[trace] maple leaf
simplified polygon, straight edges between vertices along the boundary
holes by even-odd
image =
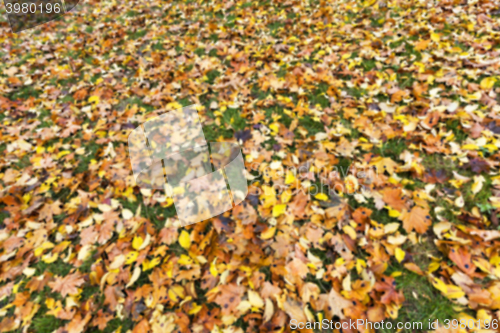
[[[403,198],[403,193],[401,189],[399,188],[387,188],[382,191],[383,195],[383,201],[392,208],[396,210],[401,212],[407,208],[407,205]]]
[[[223,314],[228,314],[235,310],[241,301],[241,298],[246,289],[242,286],[238,286],[234,284],[224,285],[220,286],[220,292],[215,299],[215,303],[217,303],[221,308]]]
[[[475,158],[471,160],[470,160],[468,164],[468,165],[473,172],[475,173],[488,172],[490,168],[489,164],[483,159],[479,158]]]
[[[77,273],[69,274],[63,277],[56,276],[55,281],[50,282],[48,283],[52,290],[52,292],[59,292],[64,298],[69,294],[78,294],[78,287],[82,286],[85,282],[80,273],[76,272]]]
[[[414,230],[418,233],[422,234],[425,233],[431,224],[431,217],[428,210],[420,207],[416,206],[409,211],[404,209],[399,218],[403,223],[403,227],[408,233]]]
[[[324,304],[322,307],[327,315],[327,318],[333,318],[336,316],[340,318],[340,319],[344,319],[345,317],[343,310],[348,308],[353,305],[352,302],[346,299],[339,294],[336,290],[332,288],[328,294],[323,294],[319,295],[320,304]]]
[[[471,258],[471,254],[465,248],[461,247],[455,247],[451,248],[448,255],[449,257],[461,270],[470,275],[471,274],[476,270],[476,266],[473,263]]]
[[[113,316],[109,313],[104,313],[102,309],[101,309],[97,312],[96,317],[94,317],[91,323],[93,327],[97,326],[99,330],[104,330],[106,327],[108,322],[113,319]]]
[[[307,318],[304,313],[302,304],[292,299],[287,299],[284,303],[284,311],[288,314],[290,318],[296,319],[299,322],[306,322]]]
[[[385,157],[387,158],[381,157],[375,157],[370,163],[370,165],[372,165],[376,167],[376,172],[379,173],[384,173],[385,171],[389,173],[389,174],[393,174],[398,165],[396,162],[394,162],[391,158]]]
[[[431,41],[430,39],[426,40],[422,40],[415,44],[415,50],[419,51],[423,51],[424,50],[427,48]]]

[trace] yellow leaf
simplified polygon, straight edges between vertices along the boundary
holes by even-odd
[[[268,208],[273,206],[276,202],[276,192],[274,188],[275,187],[271,187],[263,185],[262,187],[263,193],[259,196],[261,197],[259,198],[264,200],[263,208]]]
[[[265,308],[264,312],[263,319],[264,322],[268,322],[272,317],[274,313],[274,306],[272,301],[268,298],[266,298],[265,303]]]
[[[188,232],[185,230],[183,230],[180,235],[179,238],[179,243],[183,248],[187,250],[190,248],[191,244],[190,236]]]
[[[401,263],[404,259],[406,254],[405,251],[400,248],[396,248],[395,252],[395,256],[399,263]]]
[[[37,248],[36,248],[34,252],[35,256],[40,256],[42,254],[44,250],[52,248],[55,246],[53,243],[49,242],[44,242],[42,245]]]
[[[276,123],[272,124],[268,127],[273,131],[271,132],[277,133],[279,130],[279,125]]]
[[[132,275],[132,276],[126,286],[126,288],[127,288],[133,285],[137,280],[140,277],[141,271],[140,267],[136,266]]]
[[[304,308],[304,314],[305,314],[308,321],[310,322],[314,322],[315,318],[311,310],[310,310],[308,305],[307,304]]]
[[[132,243],[132,247],[136,250],[140,250],[139,249],[141,246],[143,242],[143,241],[142,237],[138,236],[135,236]]]
[[[432,278],[432,282],[433,286],[444,294],[446,294],[448,291],[447,285],[441,280],[437,278]]]
[[[99,96],[93,95],[94,96],[90,96],[88,100],[89,103],[94,103],[94,101],[97,105],[98,104],[100,100]]]
[[[464,296],[465,296],[465,292],[459,287],[454,285],[448,285],[448,292],[445,296],[450,299],[458,299]]]
[[[47,307],[47,308],[51,310],[54,309],[55,305],[56,305],[55,300],[56,299],[51,298],[47,298],[45,301],[45,303]]]
[[[481,81],[480,86],[483,90],[490,90],[494,85],[496,81],[497,80],[493,77],[486,77]]]
[[[429,264],[428,269],[429,273],[431,273],[439,269],[440,267],[440,262],[434,261]]]
[[[70,154],[70,151],[65,150],[60,152],[57,155],[57,159],[59,159],[64,156]]]
[[[480,100],[482,96],[482,95],[481,91],[477,91],[473,94],[468,94],[467,97],[469,100]]]
[[[168,295],[171,300],[175,303],[177,303],[185,297],[185,292],[183,287],[179,285],[173,285],[168,291]]]
[[[147,247],[150,243],[151,242],[151,238],[150,234],[146,234],[146,238],[145,239],[138,249],[136,250],[142,250]]]
[[[393,233],[397,231],[399,229],[400,225],[400,223],[394,222],[392,223],[391,223],[384,225],[384,233],[387,234]]]
[[[254,307],[261,308],[264,306],[264,302],[258,293],[254,291],[250,290],[248,292],[248,296],[250,304]]]
[[[276,227],[273,227],[266,230],[266,231],[261,234],[261,239],[265,239],[264,240],[272,238],[274,236],[276,229]]]
[[[58,253],[54,253],[51,255],[47,254],[42,257],[42,261],[46,262],[44,263],[50,263],[48,264],[55,262],[58,258]]]
[[[193,315],[198,313],[203,307],[201,305],[197,305],[197,303],[195,302],[193,302],[191,310],[189,310],[188,314]]]
[[[471,188],[472,192],[472,193],[476,194],[480,192],[483,186],[485,179],[482,175],[478,175],[480,176],[474,176],[474,182]]]
[[[431,36],[431,40],[437,43],[440,41],[440,34],[436,33],[432,33]]]
[[[183,254],[179,257],[178,264],[183,265],[193,265],[194,263],[194,261],[189,257]]]
[[[396,271],[392,273],[391,276],[392,277],[398,277],[402,275],[402,272],[400,271]]]
[[[330,198],[324,193],[319,193],[314,197],[317,199],[322,201],[326,201]]]
[[[128,265],[129,265],[136,261],[137,258],[139,254],[137,251],[131,251],[126,255],[126,259],[125,264]]]
[[[399,211],[391,209],[389,209],[389,216],[392,217],[396,218],[400,216],[402,214]]]
[[[161,261],[161,259],[160,257],[156,257],[149,261],[146,259],[143,263],[143,271],[146,271],[151,269],[158,265]]]
[[[215,258],[211,264],[210,267],[210,273],[215,277],[219,276],[218,275],[218,271],[216,265],[217,258]]]
[[[290,184],[294,182],[296,178],[295,177],[293,173],[289,171],[288,170],[285,180],[285,184],[289,185]]]
[[[467,144],[461,147],[463,148],[461,149],[466,150],[477,150],[480,148],[477,145],[473,144]]]
[[[357,237],[356,238],[356,233],[355,229],[348,225],[345,225],[342,229],[351,239],[355,240]]]
[[[282,193],[281,197],[281,201],[282,203],[286,203],[289,202],[292,197],[292,191],[289,189],[288,189]]]
[[[277,217],[283,214],[286,210],[287,205],[285,204],[274,205],[272,213],[273,217]]]

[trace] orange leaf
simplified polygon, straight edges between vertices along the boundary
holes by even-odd
[[[420,51],[425,50],[428,46],[430,42],[430,40],[424,40],[420,41],[416,44],[415,49],[416,51]]]
[[[406,210],[407,206],[405,201],[403,199],[403,194],[401,189],[397,188],[387,188],[382,191],[383,195],[383,201],[392,208],[396,210],[402,212],[400,211]]]
[[[407,269],[419,275],[423,276],[425,275],[423,271],[414,263],[405,263],[404,266]]]
[[[448,255],[450,259],[451,260],[463,271],[469,275],[473,273],[476,269],[476,267],[472,262],[470,253],[464,248],[462,247],[455,247],[450,250],[450,251]]]
[[[431,224],[431,219],[428,210],[420,207],[413,207],[411,211],[405,210],[402,213],[399,218],[403,223],[403,227],[408,233],[414,230],[418,233],[422,234],[426,232],[428,228]]]
[[[132,332],[135,333],[140,333],[149,332],[150,330],[150,326],[147,319],[144,319],[138,323],[134,328]]]

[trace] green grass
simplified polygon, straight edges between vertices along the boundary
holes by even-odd
[[[402,290],[405,297],[405,301],[401,309],[399,310],[397,319],[390,320],[395,328],[398,322],[422,322],[424,331],[428,328],[429,319],[432,321],[438,320],[442,323],[445,319],[452,319],[457,317],[457,313],[453,308],[454,304],[437,290],[432,285],[425,276],[421,276],[406,269],[401,264],[394,262],[389,267],[388,274],[395,271],[401,271],[403,275],[396,277],[397,289]],[[408,246],[404,249],[412,255],[413,261],[425,272],[430,262],[428,254],[432,254],[436,256],[440,256],[438,250],[434,245],[432,240],[426,240],[420,244],[413,246]],[[384,333],[395,332],[395,330],[390,330],[386,329],[378,331]],[[415,332],[417,331],[403,330],[403,332]]]
[[[71,265],[64,262],[60,259],[59,259],[53,263],[49,264],[48,264],[44,262],[40,260],[35,266],[36,270],[35,276],[36,274],[37,276],[41,275],[45,272],[50,272],[58,276],[65,276],[69,274],[71,270],[75,267]]]
[[[33,320],[31,327],[34,328],[36,327],[36,332],[39,333],[51,333],[56,330],[60,327],[64,326],[65,321],[59,319],[55,317],[50,315],[51,316],[35,317]]]
[[[385,157],[389,157],[394,160],[398,160],[400,155],[404,150],[408,149],[408,146],[404,139],[398,138],[400,139],[390,139],[385,142],[384,141],[380,147],[373,147],[372,152],[373,154],[378,155]]]
[[[316,121],[309,116],[305,116],[299,120],[299,124],[305,128],[310,136],[317,134],[317,133],[324,132],[324,124],[320,122]],[[301,135],[297,136],[300,137],[300,136]]]

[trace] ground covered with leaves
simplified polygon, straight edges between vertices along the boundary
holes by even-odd
[[[500,11],[494,1],[381,1],[120,1],[87,1],[59,20],[13,35],[4,18],[1,24],[0,49],[0,332],[290,332],[289,320],[305,321],[362,319],[393,322],[412,321],[424,322],[457,318],[498,319],[500,304],[500,236],[498,214],[500,207],[500,98]],[[240,142],[246,163],[250,191],[245,203],[218,217],[180,229],[171,199],[162,191],[146,191],[135,186],[128,157],[127,138],[132,129],[152,117],[197,102],[207,140]]]

